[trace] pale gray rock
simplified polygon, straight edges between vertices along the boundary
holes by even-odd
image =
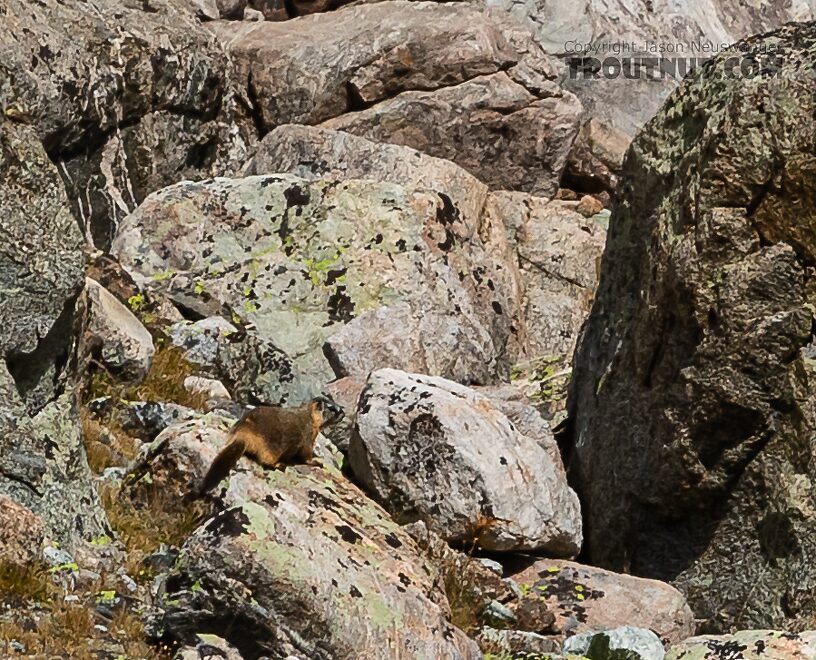
[[[91,336],[98,339],[101,345],[100,359],[103,365],[125,378],[136,380],[143,378],[147,374],[155,352],[151,335],[135,315],[102,286],[90,278],[86,278],[85,294],[87,298],[88,312],[87,330]]]
[[[260,11],[256,9],[249,7],[245,7],[243,14],[243,20],[246,21],[257,22],[266,20],[264,14]]]
[[[447,540],[490,550],[530,550],[571,557],[578,553],[582,540],[580,512],[577,498],[567,484],[562,469],[536,441],[524,435],[483,396],[466,387],[441,378],[408,374],[397,370],[383,369],[373,372],[359,398],[355,430],[349,452],[350,466],[361,483],[400,521],[422,520],[429,528]]]
[[[423,555],[410,536],[334,469],[292,465],[280,470],[264,470],[244,458],[219,490],[222,494],[220,510],[189,537],[173,567],[162,578],[163,587],[152,611],[150,629],[170,639],[189,643],[204,626],[234,646],[245,657],[302,657],[326,660],[379,656],[383,650],[411,657],[474,659],[482,657],[474,643],[447,622],[448,602],[440,590],[437,569]],[[211,419],[168,428],[159,440],[165,444],[149,467],[154,480],[171,488],[199,480],[225,439],[228,426]],[[234,624],[236,618],[246,623],[237,629]]]
[[[124,222],[112,250],[139,282],[174,297],[178,292],[239,310],[249,325],[247,331],[291,358],[291,372],[285,375],[282,367],[270,374],[280,382],[280,399],[292,402],[313,396],[335,376],[322,350],[325,341],[355,319],[382,308],[408,305],[417,328],[426,314],[442,319],[467,341],[452,347],[447,334],[423,348],[422,358],[429,366],[454,364],[456,376],[467,382],[493,382],[507,377],[516,335],[519,331],[517,284],[512,271],[512,257],[480,239],[480,218],[465,215],[446,194],[369,181],[307,180],[284,174],[178,184],[154,194]],[[376,353],[388,341],[363,328],[356,351]],[[216,374],[231,390],[229,378]]]
[[[563,653],[585,656],[598,645],[597,637],[605,636],[609,642],[601,642],[600,646],[613,650],[629,651],[637,655],[642,660],[664,660],[665,651],[660,639],[651,630],[629,626],[624,626],[613,629],[597,632],[582,633],[568,638],[563,645]]]

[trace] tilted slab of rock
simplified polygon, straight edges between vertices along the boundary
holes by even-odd
[[[793,633],[771,630],[746,630],[723,636],[709,635],[693,637],[672,646],[666,656],[666,660],[730,660],[736,657],[742,660],[787,660],[796,659],[809,660],[816,657],[816,632],[812,631]]]
[[[347,132],[305,125],[287,124],[275,128],[259,143],[253,156],[242,171],[242,175],[257,175],[289,172],[305,179],[360,179],[396,183],[401,185],[444,192],[466,217],[480,217],[488,195],[487,186],[459,166],[449,161],[433,157],[411,148],[399,145],[376,142]]]
[[[458,347],[443,336],[422,346],[420,357],[405,355],[405,361],[420,359],[468,382],[491,382],[507,374],[509,364],[506,348],[516,327],[515,283],[505,262],[508,256],[486,248],[478,234],[479,218],[465,216],[444,193],[418,191],[392,184],[360,181],[306,181],[290,174],[180,183],[151,196],[122,226],[112,250],[139,280],[167,292],[171,299],[176,291],[239,309],[260,337],[289,354],[298,373],[313,391],[334,377],[321,349],[327,338],[364,313],[397,305],[411,306],[410,327],[421,327],[423,317],[440,318],[454,329]],[[366,333],[358,351],[378,351],[376,334]]]
[[[85,292],[88,303],[88,316],[87,331],[101,342],[101,350],[100,359],[104,365],[127,378],[142,378],[146,375],[155,352],[151,335],[134,314],[103,287],[92,279],[87,278]]]
[[[25,0],[0,0],[3,28],[0,32],[0,58],[4,63],[6,82],[0,92],[0,107],[6,115],[31,124],[63,176],[74,213],[101,248],[111,240],[112,226],[152,191],[185,177],[204,177],[227,167],[233,146],[240,155],[243,143],[233,125],[232,95],[227,78],[230,70],[226,55],[183,3],[175,0],[152,0],[148,11],[142,3],[109,0],[30,3]]]
[[[573,141],[578,131],[581,105],[575,96],[550,82],[534,93],[524,85],[525,79],[514,79],[513,70],[469,80],[460,84],[433,91],[408,91],[363,111],[346,114],[326,122],[324,126],[357,134],[379,141],[402,144],[457,163],[494,189],[524,190],[536,195],[551,196],[556,192]]]
[[[455,161],[494,188],[523,189],[539,194],[553,194],[579,126],[580,102],[556,83],[556,66],[521,30],[464,3],[438,3],[396,1],[357,5],[284,23],[245,24],[223,23],[211,25],[235,61],[239,79],[247,79],[247,104],[253,108],[256,123],[266,132],[284,123],[316,124],[337,117],[328,127],[341,128],[379,140],[410,146],[430,154]]]
[[[664,642],[675,643],[687,638],[695,632],[694,616],[682,593],[667,583],[615,573],[598,568],[560,560],[539,560],[524,570],[511,576],[520,587],[524,598],[545,599],[549,609],[556,614],[555,628],[561,635],[586,633],[628,625],[653,630]]]
[[[576,354],[570,399],[574,485],[582,496],[588,531],[588,557],[594,562],[648,576],[673,578],[710,628],[800,626],[816,614],[816,602],[808,595],[816,582],[813,441],[816,418],[812,388],[814,369],[812,264],[816,261],[814,127],[810,118],[816,110],[816,84],[812,75],[801,73],[816,64],[816,27],[808,23],[744,41],[739,46],[758,52],[774,51],[779,63],[774,75],[729,80],[730,62],[724,54],[689,78],[634,142],[627,157],[618,204],[612,218],[599,291]]]
[[[244,459],[222,487],[224,507],[186,541],[175,567],[165,577],[165,588],[153,614],[153,628],[164,632],[165,637],[188,641],[204,629],[217,633],[239,649],[245,657],[292,655],[317,659],[393,657],[469,659],[482,657],[474,643],[446,621],[448,603],[439,589],[438,573],[421,554],[411,537],[335,470],[302,466],[266,471]],[[224,440],[226,428],[203,420],[167,429],[158,440],[167,443],[151,467],[154,478],[172,488],[200,477]]]
[[[484,397],[466,387],[444,379],[403,373],[389,368],[373,372],[359,398],[356,425],[348,456],[355,475],[399,521],[423,520],[429,528],[447,540],[494,550],[532,550],[573,557],[580,548],[582,536],[579,504],[573,491],[568,487],[562,470],[536,441],[524,435]]]

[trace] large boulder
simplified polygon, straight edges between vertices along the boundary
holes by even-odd
[[[541,444],[519,431],[487,398],[466,387],[441,378],[409,374],[388,368],[372,372],[359,398],[355,430],[349,452],[350,465],[356,476],[401,523],[422,520],[429,528],[447,540],[468,547],[476,546],[489,550],[528,550],[573,557],[581,547],[581,520],[577,497],[567,485],[561,463],[554,461]]]
[[[663,582],[635,577],[563,560],[539,560],[511,576],[521,590],[522,600],[543,599],[555,616],[554,631],[563,636],[597,632],[629,625],[654,631],[666,643],[674,643],[685,639],[695,632],[694,616],[682,593],[675,588]]]
[[[789,660],[795,658],[807,659],[816,657],[816,631],[794,633],[772,630],[746,630],[727,635],[709,635],[692,637],[672,646],[666,656],[666,660],[731,660],[736,657],[742,660]]]
[[[583,499],[588,531],[587,556],[600,565],[653,577],[672,578],[687,594],[694,610],[713,630],[738,626],[781,626],[816,615],[814,557],[816,553],[814,480],[813,305],[810,271],[816,258],[816,166],[813,159],[816,82],[806,71],[816,63],[816,25],[808,24],[745,40],[739,47],[775,54],[754,77],[735,79],[727,56],[718,57],[687,80],[637,138],[627,156],[619,204],[613,214],[597,297],[576,354],[570,399],[573,482]]]
[[[123,222],[112,250],[139,281],[174,296],[204,299],[239,310],[260,338],[273,344],[292,358],[295,381],[305,385],[290,393],[289,402],[309,396],[335,376],[322,350],[326,340],[345,326],[382,309],[409,309],[407,329],[420,331],[430,323],[426,344],[413,348],[421,353],[391,353],[394,368],[420,359],[439,373],[469,382],[489,383],[507,376],[510,359],[506,349],[518,327],[518,301],[507,255],[486,247],[479,234],[479,217],[465,216],[446,194],[392,184],[363,181],[305,180],[290,174],[180,183],[155,194]],[[369,331],[358,335],[357,351],[375,352],[389,340]],[[444,323],[449,332],[436,335],[430,331]]]
[[[446,621],[448,603],[440,588],[439,574],[408,534],[334,469],[300,466],[266,471],[244,459],[223,485],[220,510],[191,535],[183,547],[175,566],[162,579],[161,595],[152,612],[152,630],[170,640],[191,642],[202,630],[218,634],[240,650],[243,657],[305,657],[319,659],[381,657],[385,648],[389,656],[467,659],[481,657],[475,644]],[[149,465],[153,479],[172,488],[198,480],[223,443],[228,426],[212,417],[166,429],[155,442],[163,446]]]
[[[705,60],[722,51],[738,39],[780,27],[791,20],[805,21],[816,18],[816,8],[807,0],[775,0],[748,4],[734,0],[692,0],[678,4],[667,0],[619,0],[613,3],[599,3],[589,0],[485,0],[486,6],[508,13],[529,29],[546,52],[566,60],[563,70],[564,85],[578,94],[592,116],[632,136],[658,109],[696,59]],[[599,63],[609,58],[621,63],[625,60],[666,59],[661,69],[648,73],[647,67],[633,73],[624,64],[623,73],[612,64],[603,71],[584,77],[579,69],[571,75],[568,64],[572,58],[594,58]],[[671,61],[676,58],[681,60],[673,71]]]
[[[23,0],[0,1],[3,29],[0,33],[0,54],[4,70],[4,83],[0,89],[0,106],[6,116],[31,125],[62,174],[75,217],[83,224],[87,236],[101,248],[108,246],[115,223],[141,202],[148,193],[184,177],[203,177],[227,168],[234,147],[239,155],[243,146],[233,124],[234,104],[228,78],[230,67],[225,53],[184,3],[173,0],[151,0],[150,4],[103,0],[92,5],[76,0],[32,4]]]
[[[543,194],[554,194],[579,124],[580,102],[556,83],[557,68],[524,33],[499,18],[491,18],[480,8],[464,4],[397,1],[364,3],[283,23],[217,23],[210,24],[235,61],[238,79],[247,80],[246,102],[261,133],[286,123],[316,124],[334,119],[327,126],[361,134],[382,141],[406,145],[458,163],[492,187],[518,189]]]
[[[75,305],[84,282],[82,236],[68,209],[66,196],[55,165],[50,162],[33,129],[0,118],[0,232],[4,239],[0,247],[0,402],[0,492],[42,517],[47,534],[68,544],[98,535],[107,528],[84,455],[76,410],[71,396],[63,392],[74,384],[68,366],[74,354]]]

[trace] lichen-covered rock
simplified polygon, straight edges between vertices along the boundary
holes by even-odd
[[[155,352],[151,335],[133,313],[98,283],[87,277],[85,292],[87,297],[88,313],[87,332],[101,343],[99,358],[104,365],[126,379],[140,379],[146,375]]]
[[[519,30],[465,3],[392,2],[363,3],[291,22],[254,24],[217,24],[212,27],[235,61],[239,78],[249,80],[247,93],[257,124],[267,131],[286,123],[316,124],[329,119],[328,127],[339,128],[385,142],[399,143],[456,162],[494,188],[520,189],[546,195],[554,192],[572,142],[579,128],[580,102],[556,83],[557,67],[529,38],[523,39]]]
[[[762,73],[743,79],[728,79],[731,63],[723,54],[688,78],[633,143],[628,155],[604,258],[598,294],[575,357],[570,403],[573,483],[583,498],[588,533],[587,556],[600,565],[648,576],[674,578],[710,631],[748,626],[788,626],[814,616],[816,474],[812,460],[816,413],[813,395],[813,290],[810,271],[816,255],[816,171],[812,156],[816,138],[810,116],[816,109],[814,77],[800,74],[816,62],[816,26],[805,23],[741,42],[740,48],[775,54]]]
[[[283,351],[254,333],[237,327],[223,318],[216,316],[193,322],[185,321],[175,324],[167,330],[173,344],[184,350],[185,359],[227,384],[237,400],[249,403],[262,403],[277,405],[286,403],[297,404],[310,396],[307,386],[300,380],[292,360]]]
[[[816,657],[816,632],[812,631],[797,633],[769,630],[747,630],[728,635],[708,635],[689,638],[671,646],[664,660],[731,660],[735,658],[742,660],[788,660],[798,658],[805,660]]]
[[[22,506],[10,498],[4,495],[0,495],[0,563],[25,567],[39,558],[42,544],[44,539],[44,527],[42,519],[27,508]]]
[[[480,217],[488,194],[487,186],[465,170],[449,161],[433,157],[409,147],[372,141],[346,132],[310,126],[287,124],[274,129],[259,143],[253,156],[241,172],[245,175],[256,175],[289,172],[305,179],[362,179],[392,183],[445,193],[466,217]]]
[[[429,343],[421,347],[424,364],[438,364],[468,382],[492,382],[507,375],[510,360],[507,349],[518,329],[514,279],[504,263],[506,255],[489,250],[478,234],[479,218],[465,216],[443,192],[419,191],[394,184],[359,181],[308,181],[289,175],[273,175],[178,184],[153,195],[123,223],[112,249],[140,282],[167,292],[171,298],[179,292],[240,310],[258,337],[285,352],[292,360],[292,382],[281,385],[292,397],[299,393],[314,394],[335,375],[323,354],[323,343],[346,324],[380,308],[409,306],[413,326],[422,327],[422,317],[441,318],[454,327],[459,344],[453,345],[449,335],[427,338]],[[376,333],[366,332],[357,351],[378,351]]]
[[[570,637],[564,642],[563,649],[564,654],[572,654],[597,660],[664,660],[665,650],[661,641],[654,632],[650,630],[631,626],[622,626],[617,628],[596,632],[583,633]]]
[[[205,628],[223,637],[246,657],[305,657],[319,659],[373,657],[403,655],[410,658],[481,658],[476,645],[445,620],[448,604],[439,588],[438,573],[403,530],[335,470],[301,466],[266,471],[244,459],[222,486],[223,508],[187,540],[174,567],[164,576],[162,594],[152,613],[152,629],[167,639],[188,641]],[[152,477],[171,486],[200,477],[225,439],[226,426],[201,420],[164,431],[164,446],[151,465]]]
[[[355,431],[349,451],[350,464],[355,475],[399,521],[423,520],[429,528],[447,540],[492,550],[534,550],[564,556],[576,555],[581,545],[581,518],[576,496],[567,486],[563,470],[535,440],[524,435],[483,396],[466,387],[441,378],[416,375],[383,368],[371,374],[359,399]]]
[[[0,58],[4,63],[4,84],[0,93],[0,106],[5,116],[31,125],[63,176],[74,215],[99,248],[108,246],[114,225],[152,191],[184,177],[202,177],[228,168],[232,155],[240,155],[244,144],[234,123],[235,112],[227,56],[184,3],[173,0],[151,0],[150,6],[116,0],[47,2],[31,4],[25,0],[2,0],[3,29],[0,33]]]
[[[561,635],[578,634],[629,625],[652,630],[667,642],[676,642],[684,639],[695,632],[694,616],[682,594],[667,583],[614,573],[597,568],[560,560],[539,560],[529,567],[513,575],[512,579],[518,584],[524,599],[544,599],[550,611],[555,613],[555,631]]]

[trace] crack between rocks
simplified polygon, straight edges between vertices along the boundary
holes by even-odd
[[[587,285],[584,284],[573,278],[553,272],[541,264],[534,261],[525,256],[520,251],[518,254],[519,260],[532,266],[541,272],[548,276],[568,283],[583,289],[588,289]]]
[[[8,480],[23,486],[32,492],[38,497],[40,498],[44,495],[32,484],[28,481],[16,475],[10,473],[4,470],[0,469],[0,476]]]

